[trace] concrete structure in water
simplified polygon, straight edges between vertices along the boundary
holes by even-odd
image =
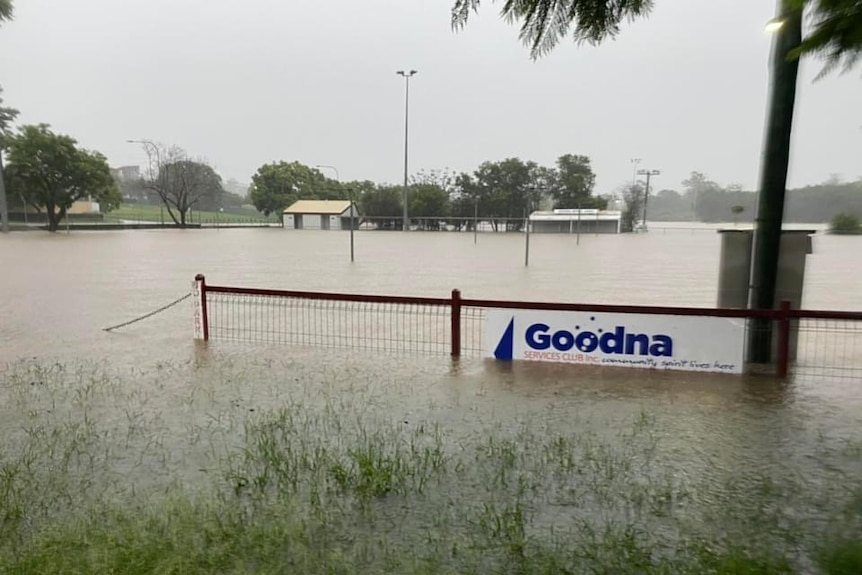
[[[358,228],[360,220],[358,211],[355,205],[348,200],[299,200],[283,211],[284,228],[292,230],[349,230],[352,216],[354,220],[354,229]]]
[[[621,211],[606,211],[594,209],[557,209],[552,211],[537,211],[530,214],[529,219],[532,233],[573,233],[593,234],[597,233],[610,234],[619,234],[621,227]]]
[[[718,231],[721,235],[721,248],[717,308],[748,308],[752,277],[752,250],[754,229],[724,229]],[[802,309],[804,280],[807,257],[813,253],[812,237],[817,230],[803,230],[782,230],[779,252],[779,262],[776,289],[776,307],[784,300],[789,301],[792,309]],[[789,357],[792,361],[797,356],[799,321],[791,321],[789,349]],[[773,353],[775,353],[777,341],[777,331],[773,331]]]

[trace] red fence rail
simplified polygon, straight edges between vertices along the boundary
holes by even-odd
[[[420,351],[449,354],[456,358],[467,352],[472,355],[482,354],[481,325],[485,309],[501,309],[728,318],[747,320],[747,330],[755,329],[765,321],[775,330],[774,366],[776,375],[783,377],[789,374],[793,347],[804,352],[797,355],[796,370],[862,379],[862,312],[791,309],[789,302],[782,302],[778,309],[770,310],[688,307],[602,305],[461,298],[461,291],[454,289],[449,298],[397,296],[264,289],[208,285],[200,273],[195,279],[200,289],[203,339],[235,339],[282,343],[329,345],[333,342],[386,351]]]

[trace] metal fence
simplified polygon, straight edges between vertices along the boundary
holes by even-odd
[[[792,313],[800,318],[794,321],[798,326],[797,356],[789,367],[791,372],[797,375],[820,379],[853,379],[862,382],[862,318],[862,314],[848,314],[841,312],[813,312],[806,310],[800,310]]]
[[[792,310],[786,302],[777,310],[596,305],[469,299],[462,298],[459,290],[453,290],[449,298],[412,297],[275,290],[206,285],[204,276],[196,276],[196,314],[200,316],[199,336],[203,339],[225,340],[321,347],[342,347],[394,353],[446,354],[456,357],[480,357],[484,355],[483,323],[487,309],[498,309],[734,318],[745,320],[747,341],[760,330],[771,340],[774,372],[779,376],[793,375],[814,378],[845,378],[862,380],[862,312]]]

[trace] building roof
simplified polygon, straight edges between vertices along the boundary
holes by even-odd
[[[282,212],[285,214],[316,214],[339,215],[349,210],[351,205],[350,200],[298,200]]]
[[[529,219],[534,222],[541,221],[570,222],[569,221],[575,222],[579,219],[586,221],[617,221],[621,219],[621,212],[617,211],[582,210],[579,217],[578,210],[556,210],[552,212],[537,211],[530,214]]]

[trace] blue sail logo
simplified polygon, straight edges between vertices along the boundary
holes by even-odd
[[[512,317],[494,352],[495,359],[499,360],[510,361],[513,359],[514,337],[514,317]]]

